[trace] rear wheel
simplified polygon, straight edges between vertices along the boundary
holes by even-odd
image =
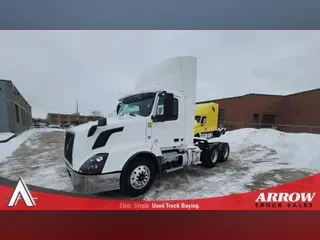
[[[219,156],[219,152],[218,151],[214,146],[210,151],[208,155],[202,158],[204,159],[200,160],[202,161],[202,165],[207,168],[211,168],[215,167],[218,161]]]
[[[150,159],[146,157],[141,157],[136,158],[130,162],[123,172],[121,178],[121,189],[123,193],[127,196],[131,197],[135,197],[143,194],[149,190],[153,183],[157,174],[156,167],[155,163]]]
[[[228,143],[223,143],[221,152],[220,153],[219,158],[219,162],[223,162],[227,161],[228,158],[230,153],[230,148]]]

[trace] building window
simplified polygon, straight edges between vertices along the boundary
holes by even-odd
[[[24,119],[23,126],[27,126],[27,115],[26,111],[23,111],[23,117]]]
[[[29,113],[25,112],[25,126],[28,126],[28,114]]]
[[[15,104],[15,109],[16,117],[16,121],[19,123],[20,122],[19,109],[18,105]]]
[[[21,115],[22,121],[22,125],[25,126],[25,112],[22,108],[21,111]]]
[[[25,120],[24,126],[27,126],[27,113],[28,112],[24,111],[24,120],[25,118],[24,122]]]

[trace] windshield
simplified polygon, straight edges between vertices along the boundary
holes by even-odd
[[[200,123],[201,116],[195,116],[195,123],[198,123],[196,124]]]
[[[123,116],[129,114],[134,116],[137,115],[145,117],[149,116],[151,112],[153,106],[154,100],[156,94],[154,93],[142,93],[144,94],[140,94],[128,97],[123,99],[119,110],[118,116]]]

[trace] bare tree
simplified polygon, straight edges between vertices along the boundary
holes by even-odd
[[[101,111],[97,110],[93,110],[95,111],[92,111],[92,116],[101,117],[103,117],[103,113],[102,115]]]

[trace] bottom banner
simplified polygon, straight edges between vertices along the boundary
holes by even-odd
[[[1,239],[22,239],[38,237],[42,239],[47,239],[49,235],[57,239],[68,238],[79,239],[90,239],[97,237],[104,239],[109,239],[113,237],[116,239],[130,239],[134,237],[139,237],[151,239],[156,237],[166,239],[172,237],[179,239],[210,239],[222,237],[229,237],[226,239],[239,239],[239,237],[244,237],[255,236],[256,239],[275,239],[275,237],[283,239],[319,239],[320,233],[319,225],[320,219],[320,211],[2,211],[0,214],[0,221]]]

